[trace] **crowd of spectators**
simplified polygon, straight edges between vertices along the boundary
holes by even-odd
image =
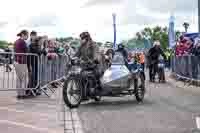
[[[192,38],[181,36],[178,41],[176,47],[175,52],[177,57],[178,56],[184,56],[189,55],[200,56],[200,39],[198,38],[195,39],[195,40]]]
[[[15,43],[14,44],[14,52],[16,53],[15,60],[15,69],[16,69],[19,81],[17,81],[18,83],[17,88],[35,88],[36,93],[38,89],[35,87],[37,87],[38,83],[38,74],[40,73],[38,69],[40,59],[41,56],[46,57],[49,61],[50,62],[58,59],[62,55],[68,55],[73,56],[74,53],[75,55],[75,49],[71,47],[69,42],[59,42],[55,40],[57,39],[49,39],[48,36],[38,36],[36,31],[32,31],[30,34],[30,39],[29,36],[29,32],[26,30],[22,30],[17,36],[19,37]],[[31,95],[30,90],[26,90],[28,91],[22,92],[22,91],[18,93],[18,98],[24,98],[24,96]],[[25,81],[28,80],[28,85],[24,86],[22,86],[23,82]],[[24,79],[19,75],[28,75],[26,79]],[[44,69],[48,69],[48,66],[44,66],[47,67]],[[21,55],[19,54],[24,53]],[[27,72],[27,73],[24,72],[28,71]],[[40,93],[37,94],[40,95]]]

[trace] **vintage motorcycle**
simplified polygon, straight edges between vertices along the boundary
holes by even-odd
[[[119,97],[127,95],[135,95],[136,99],[138,102],[142,102],[144,98],[145,92],[145,78],[144,73],[141,67],[139,66],[135,69],[129,70],[125,65],[124,57],[119,53],[115,53],[112,62],[111,66],[107,69],[105,71],[103,75],[100,80],[100,89],[97,83],[97,79],[95,77],[93,69],[95,69],[95,63],[90,64],[84,63],[79,59],[77,58],[70,61],[71,63],[69,71],[66,76],[66,79],[64,83],[63,92],[63,98],[66,105],[70,108],[77,108],[80,104],[81,102],[86,101],[90,99],[94,99],[96,101],[100,101],[102,96],[113,97]]]

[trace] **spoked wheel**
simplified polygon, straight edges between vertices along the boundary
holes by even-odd
[[[136,99],[138,102],[142,102],[144,98],[145,92],[145,78],[143,74],[141,73],[138,78],[139,79],[135,79],[134,85],[135,91],[135,95]]]
[[[66,105],[70,108],[76,108],[80,105],[82,97],[81,92],[81,87],[78,81],[78,80],[71,78],[69,78],[69,79],[65,81],[63,89],[63,99]]]

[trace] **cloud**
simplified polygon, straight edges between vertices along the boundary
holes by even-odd
[[[89,0],[82,6],[85,7],[97,6],[102,5],[109,5],[120,4],[125,1],[123,0]]]
[[[30,0],[28,3],[32,6],[27,6],[27,2],[26,0],[15,1],[11,0],[7,0],[2,3],[2,7],[0,10],[0,26],[2,34],[0,38],[4,38],[9,39],[16,38],[16,33],[25,28],[29,30],[36,30],[39,32],[52,36],[72,36],[70,35],[78,36],[82,31],[87,30],[93,35],[95,39],[100,40],[113,40],[112,14],[114,11],[117,15],[117,34],[120,39],[127,38],[131,36],[136,32],[145,26],[159,25],[164,26],[168,26],[169,19],[170,13],[174,11],[176,18],[176,27],[182,27],[182,22],[189,22],[191,31],[195,31],[197,24],[197,12],[195,13],[197,6],[197,0],[80,0],[67,1],[65,0],[52,0],[50,3],[49,0]],[[8,5],[12,10],[7,10]]]
[[[41,14],[37,16],[32,16],[27,19],[24,23],[19,26],[20,27],[26,27],[33,28],[44,27],[48,27],[57,26],[55,25],[59,24],[59,20],[58,16],[57,16],[53,14]]]
[[[5,28],[3,27],[7,26],[8,22],[4,21],[1,21],[0,24],[0,28]]]
[[[159,12],[163,13],[173,11],[177,13],[186,13],[190,12],[189,13],[195,10],[196,8],[197,10],[197,0],[138,0],[139,4],[145,8],[146,8],[151,11],[155,12]]]

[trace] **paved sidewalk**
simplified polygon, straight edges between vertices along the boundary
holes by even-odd
[[[64,116],[63,109],[61,105],[62,103],[56,98],[58,95],[53,98],[53,96],[51,99],[46,97],[47,96],[42,96],[35,98],[31,99],[17,100],[15,97],[16,93],[14,92],[1,92],[0,90],[0,129],[2,133],[14,133],[12,132],[19,133],[64,133],[64,120],[63,122]],[[76,111],[72,111],[72,115],[68,109],[66,109],[66,111],[65,115],[66,121],[65,125],[68,130],[65,131],[65,133],[74,133],[72,129],[73,129],[72,118],[79,121]],[[79,122],[77,127],[81,128]]]
[[[179,81],[172,77],[171,77],[170,73],[167,73],[167,76],[171,78],[169,78],[167,79],[169,83],[176,87],[181,88],[186,91],[189,91],[191,93],[200,94],[200,87],[199,86],[191,85],[188,83],[185,84],[183,81]]]

